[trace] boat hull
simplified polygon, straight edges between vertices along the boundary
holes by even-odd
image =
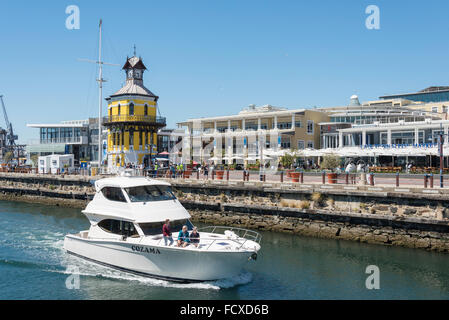
[[[256,251],[211,251],[193,248],[184,248],[148,245],[117,240],[103,240],[82,238],[74,235],[66,235],[64,242],[64,249],[69,253],[103,265],[139,275],[180,282],[193,282],[208,281],[232,277],[241,273],[242,269]]]

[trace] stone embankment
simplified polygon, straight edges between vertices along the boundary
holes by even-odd
[[[336,185],[318,185],[284,184],[256,182],[176,180],[172,182],[174,191],[180,200],[191,213],[193,220],[211,224],[237,226],[262,230],[285,232],[303,235],[387,245],[395,245],[449,253],[449,189],[433,189],[380,187]],[[93,177],[65,176],[67,177],[11,174],[0,174],[0,200],[23,201],[83,208],[93,196],[95,192],[92,182]]]

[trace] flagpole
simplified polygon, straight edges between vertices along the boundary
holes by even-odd
[[[100,18],[99,29],[99,56],[98,60],[99,66],[99,80],[98,78],[99,86],[99,103],[98,110],[99,114],[98,119],[98,165],[99,171],[100,171],[102,160],[102,138],[101,140],[102,132],[102,125],[101,121],[102,117],[102,84],[104,80],[103,81],[102,74],[102,63],[101,59],[102,41],[102,21]]]

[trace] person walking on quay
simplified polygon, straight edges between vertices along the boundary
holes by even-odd
[[[171,177],[174,178],[176,177],[176,172],[174,163],[173,165],[172,163],[170,167]]]
[[[204,177],[207,181],[208,180],[208,176],[209,172],[208,165],[205,165],[204,168],[204,175],[203,179]]]
[[[172,235],[170,227],[170,220],[166,218],[165,223],[163,226],[163,235],[165,246],[167,246],[167,242],[170,242],[169,246],[170,245],[172,245],[174,241],[172,237]]]

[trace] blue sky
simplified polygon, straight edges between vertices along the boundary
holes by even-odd
[[[0,5],[0,94],[4,94],[9,117],[22,143],[38,137],[37,130],[25,127],[27,123],[50,123],[74,119],[84,119],[97,114],[96,65],[79,62],[78,58],[97,59],[98,21],[102,17],[104,29],[103,53],[105,61],[122,65],[128,55],[132,55],[134,43],[149,70],[145,74],[145,85],[160,97],[159,104],[161,114],[167,117],[168,126],[174,127],[176,122],[195,117],[233,114],[249,104],[268,104],[291,108],[345,105],[352,94],[358,94],[361,101],[371,100],[385,94],[412,92],[433,85],[448,85],[449,55],[447,36],[449,29],[449,1],[363,1],[359,0],[331,1],[196,0],[132,1],[15,1],[3,0]],[[118,67],[107,66],[104,71],[104,97],[120,89],[124,81],[124,72]],[[372,3],[380,8],[380,30],[367,30],[365,8]],[[77,30],[66,30],[67,5],[76,5],[80,8],[81,28]],[[0,117],[0,126],[4,126],[4,119]]]

